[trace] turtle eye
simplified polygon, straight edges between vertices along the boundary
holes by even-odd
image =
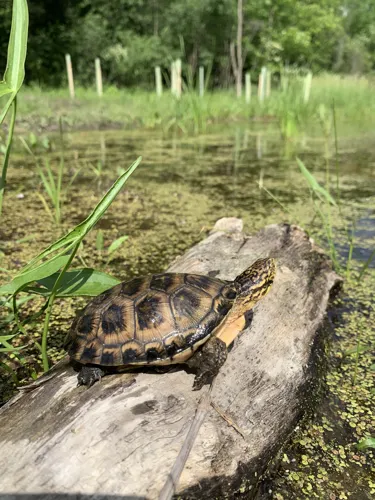
[[[233,288],[229,288],[224,294],[226,298],[230,300],[234,300],[236,298],[237,294],[236,290]]]

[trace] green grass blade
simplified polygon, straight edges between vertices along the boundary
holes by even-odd
[[[17,307],[33,299],[34,298],[30,295],[29,295],[21,298],[16,301]],[[12,310],[12,306],[8,298],[5,301],[0,303],[0,307],[4,307],[8,309],[8,310]]]
[[[49,182],[42,168],[38,167],[38,172],[45,190],[47,193],[50,199],[52,198],[52,193]]]
[[[361,280],[361,279],[367,270],[375,256],[375,249],[374,249],[365,263],[362,267],[362,268],[358,277],[358,281]]]
[[[54,216],[51,209],[50,208],[45,198],[41,193],[37,192],[37,195],[41,201],[46,211],[51,218],[53,220],[54,220]]]
[[[0,348],[0,353],[12,352],[19,351],[25,348],[27,346],[15,347],[10,346],[5,348]]]
[[[350,348],[342,352],[344,357],[349,356],[353,354],[363,353],[371,350],[371,347],[366,345],[360,344],[357,345],[357,346]]]
[[[19,138],[24,147],[31,156],[36,160],[36,158],[34,152],[33,152],[24,138],[25,137],[19,136]]]
[[[259,188],[265,191],[284,211],[289,214],[293,221],[294,218],[298,223],[298,224],[302,226],[302,225],[298,220],[287,207],[286,205],[285,205],[274,195],[264,186],[259,182],[258,181]]]
[[[309,171],[305,166],[303,162],[297,157],[296,159],[302,173],[308,183],[310,187],[319,198],[328,202],[335,206],[337,206],[336,202],[326,189],[325,189],[318,183],[316,179]]]
[[[97,232],[96,239],[96,248],[100,253],[104,248],[104,237],[103,232],[100,228]]]
[[[76,178],[79,174],[82,169],[82,167],[78,168],[70,179],[67,185],[68,185],[69,188],[74,182]]]
[[[0,115],[0,123],[1,125],[4,120],[4,119],[8,112],[10,107],[12,104],[16,96],[16,94],[17,93],[13,92],[8,100],[5,105]]]
[[[141,161],[141,157],[139,157],[127,170],[124,174],[122,174],[116,182],[112,186],[92,212],[87,219],[86,219],[73,230],[80,236],[82,235],[86,235],[96,223],[102,216],[108,208],[124,185],[127,180],[134,171],[138,166]]]
[[[315,208],[316,214],[317,212],[323,224],[329,246],[330,256],[334,264],[335,268],[339,273],[340,267],[337,257],[336,247],[335,247],[332,234],[332,227],[330,223],[329,219],[324,212],[320,208],[318,202],[313,198],[313,203]]]
[[[109,255],[116,251],[128,238],[128,237],[129,236],[125,235],[121,237],[120,237],[112,242],[108,249],[108,253]]]
[[[50,167],[48,167],[47,170],[48,179],[48,183],[51,200],[55,205],[57,189],[55,180],[53,176],[53,174],[50,169]]]
[[[16,335],[14,334],[12,335],[8,335],[0,336],[0,344],[2,344],[6,341],[10,340],[11,339]]]

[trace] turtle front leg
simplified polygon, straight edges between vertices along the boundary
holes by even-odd
[[[100,381],[102,376],[104,376],[105,372],[98,367],[83,366],[80,371],[77,377],[78,381],[78,386],[83,385],[90,387],[97,381]]]
[[[204,385],[212,383],[213,380],[226,360],[227,356],[227,346],[222,340],[214,336],[209,339],[186,363],[196,374],[193,386],[193,390],[200,390]]]

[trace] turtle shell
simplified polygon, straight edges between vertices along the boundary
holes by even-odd
[[[164,273],[135,279],[117,285],[92,300],[76,318],[68,335],[67,346],[70,358],[83,364],[94,364],[102,366],[115,366],[180,363],[189,358],[197,348],[207,340],[231,308],[236,294],[233,283],[222,281],[211,277],[193,274]]]

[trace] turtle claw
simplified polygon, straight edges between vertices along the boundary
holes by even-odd
[[[227,357],[227,348],[225,342],[216,337],[211,337],[195,355],[187,362],[188,366],[194,370],[196,374],[193,386],[193,390],[200,390],[205,384],[211,384],[218,373],[221,367],[224,363]]]
[[[101,369],[97,367],[93,367],[83,366],[80,371],[77,377],[78,381],[77,386],[86,385],[89,389],[96,381],[100,382],[102,377],[104,373]]]

